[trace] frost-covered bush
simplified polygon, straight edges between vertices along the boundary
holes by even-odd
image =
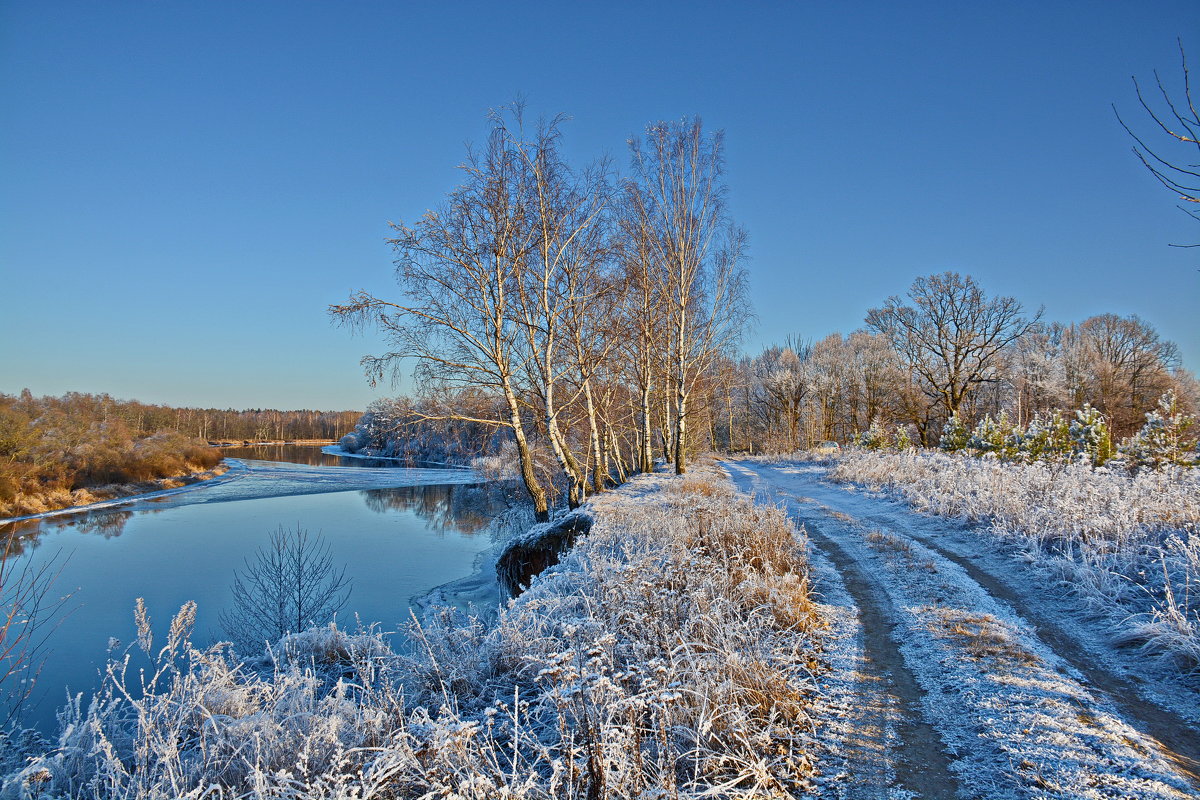
[[[1076,411],[1075,418],[1070,424],[1069,431],[1074,454],[1085,456],[1092,465],[1099,466],[1112,457],[1115,451],[1109,430],[1103,415],[1089,404],[1085,403],[1082,409]]]
[[[506,441],[501,446],[498,452],[492,455],[478,456],[469,463],[471,468],[489,482],[517,481],[520,477],[519,468],[519,459],[515,442]]]
[[[1048,415],[1036,414],[1025,430],[1019,434],[1018,452],[1028,461],[1052,461],[1065,459],[1071,452],[1070,424],[1060,411],[1056,410]]]
[[[1002,412],[998,418],[994,419],[988,414],[979,422],[968,440],[967,447],[985,455],[990,454],[1006,461],[1017,456],[1023,438],[1020,430],[1010,422],[1006,414]]]
[[[966,448],[969,444],[970,434],[958,414],[952,414],[944,425],[939,442],[939,446],[943,451],[954,452]]]
[[[644,475],[625,493],[602,495],[592,510],[599,522],[560,563],[538,578],[490,624],[438,608],[414,625],[410,647],[398,655],[372,630],[351,635],[330,626],[284,637],[263,660],[241,664],[224,644],[202,651],[189,642],[195,606],[183,607],[163,647],[155,649],[145,612],[139,614],[139,646],[151,665],[142,672],[129,654],[110,662],[102,691],[86,706],[78,699],[64,710],[57,747],[4,776],[3,797],[386,798],[419,797],[469,800],[616,797],[792,797],[808,786],[817,734],[809,714],[822,668],[817,657],[823,622],[809,594],[808,575],[796,533],[782,511],[733,494],[719,477],[693,474],[688,480]]]
[[[339,445],[342,450],[349,453],[357,453],[362,447],[358,436],[354,433],[349,433],[339,439]]]
[[[1033,559],[1088,604],[1110,615],[1121,639],[1142,641],[1194,668],[1200,664],[1200,535],[1200,471],[1171,465],[1130,473],[1080,462],[1041,461],[1025,464],[926,451],[897,454],[859,451],[845,455],[832,470],[833,477],[897,493],[920,511],[982,523],[994,535],[1028,549]]]
[[[939,448],[945,452],[969,451],[976,455],[988,456],[1007,461],[1062,461],[1083,458],[1096,467],[1114,457],[1115,452],[1105,417],[1096,409],[1086,404],[1069,421],[1057,410],[1047,416],[1035,415],[1026,429],[1011,422],[1004,411],[996,418],[986,414],[969,433],[957,415],[952,416],[944,426]]]
[[[1147,413],[1145,425],[1122,446],[1121,450],[1139,464],[1157,467],[1166,464],[1191,466],[1197,464],[1197,438],[1195,432],[1195,418],[1183,412],[1175,391],[1169,391],[1160,398],[1158,408]]]
[[[888,447],[890,443],[887,431],[879,420],[875,418],[867,430],[860,433],[854,438],[853,443],[865,449],[880,449]]]
[[[853,437],[850,442],[865,449],[887,449],[904,450],[914,446],[914,441],[907,427],[903,425],[895,425],[890,432],[879,419],[874,419],[867,430]]]

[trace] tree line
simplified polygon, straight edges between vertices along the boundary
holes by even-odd
[[[352,429],[360,414],[354,411],[324,412],[319,411],[235,410],[180,408],[117,400],[106,394],[69,393],[59,397],[35,397],[26,389],[16,396],[0,394],[0,515],[38,512],[74,504],[71,493],[103,485],[129,483],[182,475],[217,465],[221,452],[208,446],[208,440],[335,439]]]
[[[935,446],[948,419],[964,425],[1003,411],[1019,425],[1056,410],[1097,409],[1115,437],[1132,435],[1168,389],[1188,408],[1196,405],[1196,382],[1181,367],[1178,348],[1138,317],[1100,314],[1078,323],[1049,323],[1011,297],[990,297],[972,277],[950,272],[916,278],[905,297],[894,296],[866,312],[863,329],[814,341],[798,337],[752,356],[737,351],[751,313],[746,296],[745,233],[732,222],[726,203],[722,134],[705,132],[698,118],[654,123],[630,142],[628,175],[604,159],[573,168],[563,154],[563,117],[528,126],[519,104],[489,115],[490,132],[482,146],[468,150],[461,184],[416,222],[393,224],[397,298],[361,292],[329,310],[342,323],[381,330],[390,349],[362,360],[372,382],[414,366],[415,394],[374,405],[347,442],[349,448],[455,461],[508,449],[539,516],[545,518],[556,491],[564,492],[570,506],[662,458],[681,474],[696,450],[779,451],[809,447],[819,440],[848,441],[874,427],[900,428],[913,442]]]
[[[730,365],[727,426],[724,435],[715,437],[716,444],[738,450],[781,451],[809,447],[818,440],[849,441],[873,428],[924,446],[937,446],[948,421],[967,428],[986,418],[1006,417],[1014,427],[1089,408],[1100,414],[1113,438],[1128,438],[1140,430],[1165,393],[1173,393],[1182,409],[1195,410],[1200,392],[1194,377],[1182,367],[1178,346],[1162,337],[1150,323],[1133,315],[1099,314],[1078,323],[1045,322],[1041,310],[1029,313],[1012,297],[989,297],[973,278],[953,272],[916,278],[905,297],[894,296],[866,313],[864,328],[846,337],[836,333],[815,342],[799,338]]]

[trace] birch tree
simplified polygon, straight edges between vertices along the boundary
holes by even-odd
[[[605,231],[603,214],[608,203],[606,168],[603,162],[576,174],[563,160],[559,147],[563,116],[540,125],[531,141],[521,135],[521,111],[519,107],[513,112],[518,134],[508,133],[524,171],[533,241],[527,263],[516,286],[520,325],[528,352],[529,384],[540,400],[543,422],[553,454],[569,484],[569,505],[578,507],[586,493],[589,460],[598,470],[601,456],[591,376],[595,373],[594,355],[583,345],[586,330],[595,326],[590,322],[599,309],[599,295],[605,291],[604,269]],[[583,396],[589,426],[587,455],[581,465],[560,419],[561,410]],[[568,375],[577,379],[572,387],[563,387]],[[559,389],[565,389],[566,396],[559,397]]]
[[[644,214],[667,325],[668,378],[673,396],[671,450],[676,474],[685,473],[689,443],[690,400],[695,383],[718,354],[735,345],[747,320],[744,267],[745,233],[729,225],[725,205],[723,133],[704,134],[699,118],[649,124],[644,139],[630,140],[640,213]]]
[[[333,317],[353,325],[370,325],[382,330],[392,349],[382,355],[365,357],[362,362],[373,382],[400,368],[407,357],[416,359],[416,378],[427,390],[442,386],[474,386],[493,391],[503,399],[503,414],[488,418],[475,418],[452,407],[428,416],[469,420],[510,429],[516,445],[522,479],[540,522],[549,519],[547,491],[535,469],[533,449],[523,414],[525,389],[520,380],[527,372],[529,354],[523,345],[523,334],[516,322],[518,294],[538,237],[530,218],[528,172],[501,117],[493,115],[491,132],[482,151],[467,153],[464,184],[450,195],[439,210],[429,210],[415,225],[393,224],[396,235],[390,242],[396,253],[396,275],[402,298],[393,302],[359,291],[346,304],[330,306]]]

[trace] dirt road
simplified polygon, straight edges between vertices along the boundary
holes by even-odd
[[[826,779],[830,796],[910,798],[1179,798],[1200,796],[1200,737],[1194,693],[1129,654],[1118,653],[1055,593],[1035,585],[1037,576],[1010,557],[984,546],[984,538],[961,524],[915,514],[899,503],[826,480],[827,467],[813,463],[772,464],[731,460],[723,464],[737,486],[767,502],[781,504],[807,534],[816,584],[835,622],[830,649],[830,704],[835,711],[827,725]]]

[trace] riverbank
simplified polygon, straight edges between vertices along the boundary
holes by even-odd
[[[494,518],[489,525],[488,532],[492,545],[476,555],[470,574],[435,587],[412,597],[409,601],[419,618],[437,608],[454,609],[468,618],[474,617],[489,621],[494,620],[500,608],[507,599],[500,587],[497,574],[497,563],[506,546],[516,537],[527,531],[534,525],[535,519],[531,504],[512,507]]]
[[[245,465],[235,459],[225,459],[216,467],[210,470],[202,470],[183,475],[133,483],[115,484],[71,491],[56,490],[36,499],[44,505],[62,504],[41,512],[0,519],[0,524],[45,518],[54,516],[98,510],[154,498],[167,496],[217,483],[223,483],[244,475],[246,471]]]
[[[26,753],[3,780],[8,793],[27,788],[62,797],[173,796],[201,792],[228,797],[252,785],[263,795],[387,797],[445,794],[446,787],[464,797],[705,796],[719,798],[797,795],[812,787],[817,774],[815,715],[824,621],[809,593],[803,550],[785,516],[732,492],[710,466],[698,476],[645,475],[592,501],[587,510],[597,521],[589,533],[490,622],[431,607],[411,632],[413,647],[395,653],[380,633],[349,634],[328,626],[284,639],[272,669],[248,670],[221,647],[193,654],[177,678],[151,683],[145,695],[129,690],[118,658],[102,695],[86,709],[77,705],[63,716],[64,731],[50,753]],[[185,606],[159,659],[163,676],[180,667],[191,621]]]

